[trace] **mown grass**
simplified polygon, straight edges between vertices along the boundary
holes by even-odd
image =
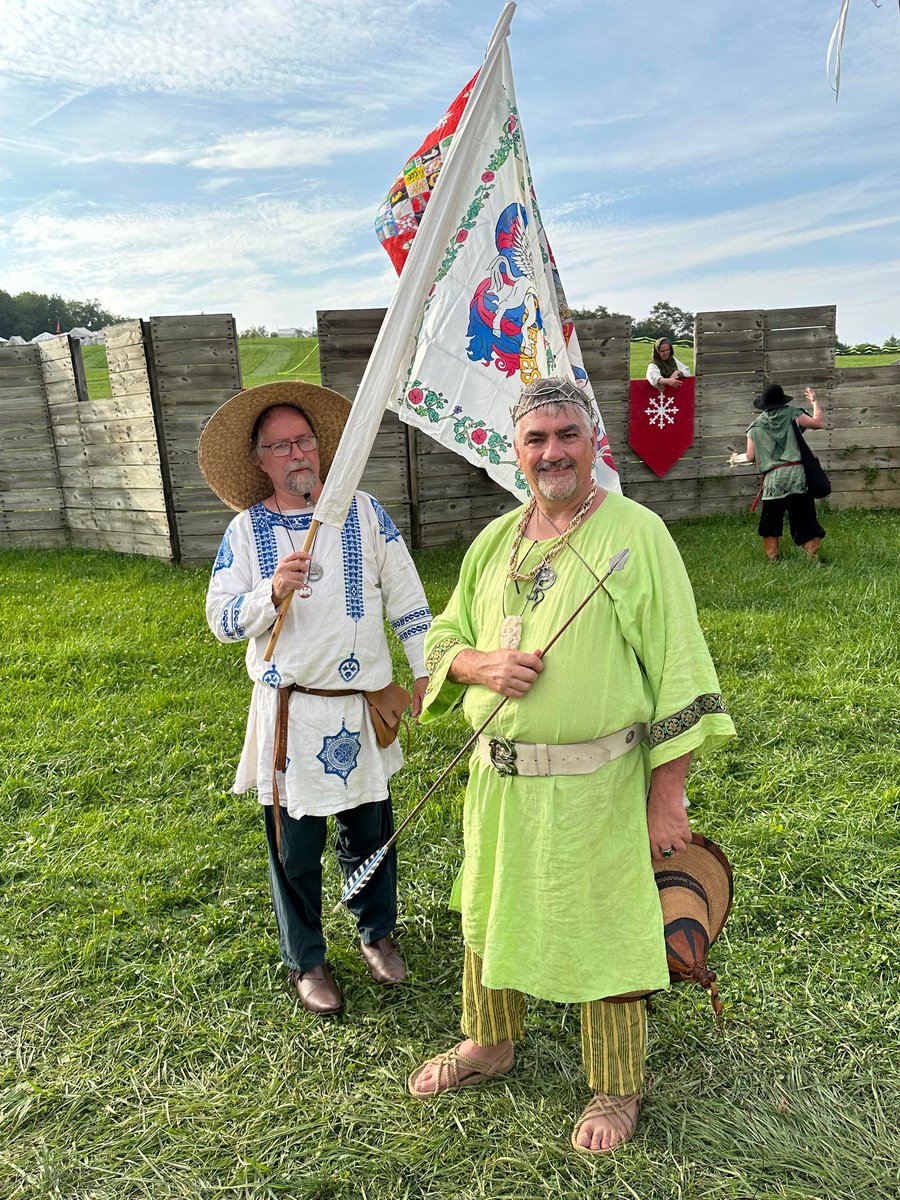
[[[316,383],[321,383],[318,338],[269,338],[239,339],[239,349],[244,387],[286,379],[300,379]],[[93,399],[109,398],[111,394],[105,346],[84,346],[83,351],[89,396]],[[835,362],[837,367],[860,367],[884,365],[898,361],[897,353],[876,355],[837,355]],[[630,347],[630,378],[644,378],[652,353],[652,344],[635,342]],[[676,345],[675,352],[680,361],[693,370],[694,351],[692,346]]]
[[[724,844],[736,867],[734,914],[713,953],[728,1014],[725,1037],[714,1033],[705,992],[684,986],[658,1000],[651,1023],[652,1084],[635,1141],[614,1156],[594,1161],[572,1153],[567,1139],[584,1100],[575,1009],[535,1003],[515,1073],[501,1084],[419,1104],[404,1094],[405,1076],[425,1055],[456,1040],[462,943],[445,901],[460,858],[461,769],[401,843],[400,906],[410,983],[387,993],[372,984],[358,955],[347,913],[326,917],[331,963],[347,997],[346,1015],[326,1023],[306,1015],[284,989],[269,906],[260,817],[254,800],[228,793],[243,732],[248,689],[239,648],[216,644],[201,618],[206,573],[104,553],[6,551],[0,556],[2,649],[0,813],[2,824],[0,1191],[3,1200],[214,1200],[438,1198],[632,1197],[642,1200],[884,1200],[900,1191],[898,933],[898,558],[900,522],[896,513],[826,513],[828,563],[817,569],[795,550],[777,567],[763,561],[751,518],[714,518],[672,527],[694,582],[702,620],[739,733],[736,743],[697,764],[690,781],[694,826]],[[461,742],[460,722],[415,733],[413,752],[394,789],[399,814],[406,811]],[[450,594],[461,550],[453,547],[418,557],[429,597],[439,609]],[[328,861],[324,894],[337,897],[337,872]]]

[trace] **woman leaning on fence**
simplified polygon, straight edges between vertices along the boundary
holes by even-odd
[[[762,412],[747,429],[746,459],[756,464],[763,477],[761,492],[762,503],[758,529],[769,560],[778,560],[784,517],[786,512],[792,538],[811,558],[816,556],[825,531],[818,522],[814,497],[809,493],[806,475],[792,421],[801,429],[820,429],[824,427],[824,418],[815,391],[808,386],[803,394],[812,407],[812,413],[791,404],[793,397],[786,395],[780,384],[769,384],[753,405]]]

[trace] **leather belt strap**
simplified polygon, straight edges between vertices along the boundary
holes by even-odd
[[[775,470],[786,467],[802,465],[801,460],[777,464],[768,471],[763,473],[758,492],[749,511],[754,513],[761,499],[766,475]]]
[[[648,734],[648,724],[636,723],[598,739],[586,742],[566,744],[535,744],[516,742],[500,737],[491,738],[481,735],[478,740],[478,753],[482,760],[503,775],[543,776],[588,774],[634,749],[644,741]]]
[[[276,848],[279,858],[281,857],[281,809],[277,778],[279,772],[283,773],[286,768],[290,694],[295,691],[309,695],[325,697],[359,695],[363,693],[353,689],[334,690],[310,688],[294,683],[278,690],[278,698],[274,744],[272,784]]]

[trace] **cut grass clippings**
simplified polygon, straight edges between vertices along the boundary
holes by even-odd
[[[0,557],[3,626],[0,795],[2,825],[0,1188],[1,1200],[341,1200],[581,1197],[707,1200],[887,1200],[900,1192],[898,926],[900,888],[897,513],[825,512],[827,563],[818,568],[791,546],[780,565],[764,561],[752,518],[711,518],[674,526],[739,738],[697,763],[689,781],[692,823],[725,847],[737,871],[735,909],[712,955],[728,1016],[724,1038],[715,1034],[706,992],[685,985],[657,999],[651,1019],[651,1085],[634,1141],[611,1157],[578,1157],[569,1146],[570,1129],[587,1096],[579,1061],[577,1008],[534,1002],[515,1070],[498,1084],[419,1104],[404,1093],[405,1076],[426,1056],[457,1040],[461,957],[459,926],[446,901],[460,860],[461,768],[400,842],[400,907],[410,982],[392,991],[374,986],[357,951],[349,915],[328,912],[340,886],[330,854],[324,882],[330,961],[347,997],[346,1015],[328,1022],[305,1014],[284,987],[269,903],[261,818],[254,800],[228,792],[243,735],[249,689],[240,649],[215,643],[202,618],[206,573],[107,553],[6,551]],[[462,742],[464,726],[457,720],[416,732],[408,765],[394,782],[398,815],[407,811]],[[460,546],[417,556],[431,604],[440,610],[455,582]]]

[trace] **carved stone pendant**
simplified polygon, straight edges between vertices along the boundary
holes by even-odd
[[[518,649],[521,641],[522,633],[522,615],[509,615],[502,621],[500,629],[500,649]]]

